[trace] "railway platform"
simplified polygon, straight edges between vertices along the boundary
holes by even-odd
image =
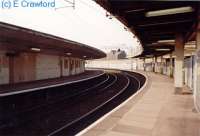
[[[78,82],[82,80],[85,80],[91,78],[96,77],[104,73],[102,72],[104,71],[96,71],[88,70],[83,73],[75,75],[67,76],[65,77],[55,78],[40,80],[27,82],[19,83],[12,84],[0,85],[0,96],[5,96],[9,95],[16,94],[24,92],[36,90],[40,88],[50,87],[57,86],[64,84],[69,84],[74,82]]]
[[[146,86],[136,95],[118,107],[118,109],[108,114],[101,119],[95,122],[95,123],[79,133],[78,135],[89,136],[200,136],[200,117],[198,113],[194,111],[193,96],[191,93],[175,94],[174,89],[173,79],[166,76],[149,72],[146,72],[148,79]]]

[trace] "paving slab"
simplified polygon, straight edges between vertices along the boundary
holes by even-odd
[[[149,72],[142,73],[148,75],[148,81],[147,85],[137,96],[133,98],[129,101],[123,106],[116,111],[112,113],[102,121],[98,124],[87,131],[83,136],[90,136],[92,133],[96,136],[200,136],[200,114],[195,112],[194,111],[193,97],[192,94],[175,94],[175,89],[173,83],[173,79],[167,76],[162,75]]]

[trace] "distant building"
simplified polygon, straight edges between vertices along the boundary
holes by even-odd
[[[123,59],[127,58],[125,57],[127,56],[125,51],[123,50],[117,49],[119,50],[112,50],[108,53],[107,54],[107,59],[112,60]]]

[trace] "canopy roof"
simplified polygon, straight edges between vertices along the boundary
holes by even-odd
[[[195,29],[197,26],[197,20],[200,15],[199,8],[200,2],[194,1],[142,1],[120,0],[96,0],[96,2],[109,12],[111,15],[110,19],[113,16],[120,20],[127,28],[129,30],[135,34],[140,41],[144,49],[144,50],[140,57],[157,56],[163,55],[173,51],[175,42],[174,44],[175,35],[178,33],[183,35],[186,41],[190,41],[194,40],[195,34]]]
[[[8,53],[12,54],[16,54],[20,52],[37,52],[53,54],[64,56],[81,58],[82,59],[96,59],[101,58],[106,56],[107,55],[103,52],[95,48],[76,42],[65,39],[55,36],[49,34],[43,33],[29,29],[24,28],[17,26],[1,22],[0,23],[0,50],[3,49],[8,50]]]

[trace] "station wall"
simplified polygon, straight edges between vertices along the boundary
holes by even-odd
[[[0,84],[5,84],[9,83],[9,61],[7,57],[5,57],[5,52],[4,51],[0,51]]]
[[[194,56],[190,56],[190,57],[184,59],[184,81],[186,85],[192,89],[194,88],[193,79],[194,65]]]
[[[64,57],[64,58],[61,59],[62,67],[61,65],[62,69],[61,67],[61,72],[63,76],[69,76],[70,74],[70,69],[69,71],[70,67],[70,62],[69,58]]]
[[[15,83],[30,81],[45,79],[63,77],[61,76],[66,76],[78,74],[84,72],[85,69],[84,60],[77,58],[68,57],[52,55],[37,53],[21,53],[13,55],[7,55],[6,52],[1,50],[0,53],[0,84],[4,84]]]
[[[192,77],[193,87],[194,101],[195,107],[199,113],[200,111],[200,84],[199,86],[200,80],[200,70],[199,63],[200,61],[199,50],[194,54],[196,55],[192,56],[193,63],[192,67],[193,71],[192,75],[193,75]]]
[[[44,79],[53,78],[60,77],[60,63],[59,65],[60,61],[59,62],[60,58],[61,57],[57,56],[43,54],[37,54],[36,59],[36,80]]]
[[[136,69],[136,60],[126,59],[112,60],[108,60],[101,59],[97,60],[90,60],[86,62],[86,67],[91,68],[104,68],[117,69],[128,70],[132,69]]]
[[[173,65],[174,59],[172,59],[172,65],[173,63],[172,69],[172,73],[169,72],[171,72],[170,69],[170,63],[171,63],[169,58],[167,59],[165,59],[163,65],[164,66],[163,69],[163,74],[168,76],[173,76],[174,70],[174,63]],[[173,75],[171,75],[171,74],[172,74]]]
[[[84,72],[85,68],[84,70],[85,65],[84,64],[84,60],[75,58],[63,57],[61,60],[62,67],[61,70],[62,75],[65,76],[77,74]]]
[[[35,79],[35,65],[36,67],[35,58],[36,54],[32,53],[21,53],[19,54],[18,54],[14,56],[10,56],[9,59],[9,68],[10,82],[13,83],[23,82],[27,81],[31,81]]]

